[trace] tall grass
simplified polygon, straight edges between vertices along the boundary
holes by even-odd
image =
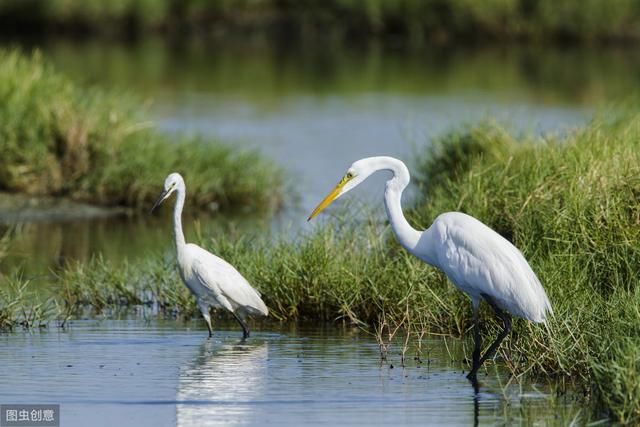
[[[414,225],[425,229],[440,212],[456,210],[466,212],[482,220],[518,246],[539,276],[556,312],[545,327],[516,320],[513,332],[500,348],[500,361],[515,374],[544,378],[560,378],[577,385],[615,418],[626,423],[640,422],[640,393],[637,380],[640,367],[640,289],[637,269],[640,264],[640,115],[631,114],[615,120],[597,121],[583,129],[562,137],[538,138],[515,138],[497,126],[485,125],[443,138],[418,163],[416,176],[422,197],[407,214]],[[296,241],[266,239],[206,240],[201,243],[236,266],[261,292],[275,319],[346,320],[365,327],[385,325],[391,332],[397,325],[417,339],[429,332],[462,336],[471,328],[471,309],[467,298],[448,283],[443,274],[415,259],[396,244],[387,227],[374,221],[328,224]],[[58,279],[60,283],[76,283],[79,289],[89,289],[85,300],[90,302],[96,293],[101,301],[138,301],[142,290],[152,290],[167,307],[175,307],[196,314],[188,295],[184,293],[170,263],[160,257],[137,273],[92,265],[67,269]],[[487,307],[483,307],[485,340],[496,335],[500,327]]]
[[[0,154],[0,190],[38,195],[56,195],[96,204],[147,208],[159,191],[167,174],[173,171],[183,172],[189,189],[187,203],[200,208],[240,208],[257,211],[271,211],[281,203],[282,172],[255,152],[240,152],[215,140],[199,138],[172,137],[158,132],[145,115],[145,105],[122,93],[111,93],[95,88],[79,87],[45,63],[37,52],[27,56],[16,50],[1,50],[0,55]]]
[[[98,256],[87,263],[72,263],[56,277],[56,290],[54,296],[66,317],[73,317],[81,308],[90,307],[98,313],[107,308],[118,306],[153,305],[169,315],[180,311],[183,315],[192,316],[198,313],[194,302],[186,288],[180,284],[174,264],[161,257],[140,262],[134,265],[126,263],[115,267]]]
[[[4,258],[8,255],[10,243],[11,243],[12,236],[15,231],[11,228],[9,228],[4,234],[0,236],[0,264],[1,264]]]
[[[150,31],[166,32],[178,35],[189,34],[199,36],[221,34],[236,31],[258,31],[282,35],[335,34],[353,39],[371,36],[389,36],[397,38],[448,40],[453,39],[497,39],[524,38],[540,40],[637,40],[640,36],[640,7],[635,0],[619,0],[612,2],[567,0],[560,2],[549,0],[497,0],[478,2],[466,0],[331,0],[322,2],[306,0],[223,1],[181,0],[123,0],[115,2],[106,2],[95,0],[0,0],[0,27],[6,32],[54,32],[93,33],[131,36]]]
[[[26,329],[47,327],[49,321],[57,317],[59,313],[56,302],[53,298],[45,298],[40,293],[35,291],[30,280],[25,279],[18,274],[6,277],[0,276],[0,332],[21,327]]]
[[[556,313],[546,329],[518,321],[513,335],[502,351],[505,361],[514,372],[571,377],[597,396],[620,421],[637,423],[640,418],[640,395],[635,380],[640,363],[637,354],[640,348],[640,284],[638,276],[640,255],[640,114],[630,114],[616,120],[596,122],[584,129],[562,138],[517,141],[500,129],[481,127],[460,135],[452,135],[441,145],[437,145],[422,164],[420,183],[425,200],[411,212],[412,221],[425,227],[440,211],[459,210],[474,215],[508,238],[521,249],[542,281]],[[437,169],[440,164],[459,164],[465,166],[448,168],[447,172]]]

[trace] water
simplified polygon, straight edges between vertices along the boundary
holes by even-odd
[[[171,132],[197,133],[220,138],[242,148],[258,149],[281,165],[295,181],[295,190],[300,196],[300,209],[306,214],[329,191],[353,161],[366,156],[386,154],[403,158],[409,163],[413,153],[428,144],[432,138],[467,124],[489,119],[498,121],[515,130],[539,134],[561,132],[585,123],[602,100],[617,93],[625,83],[609,83],[601,76],[589,68],[577,70],[585,80],[585,88],[574,88],[560,71],[565,67],[583,67],[585,62],[602,67],[605,59],[626,63],[630,59],[610,53],[580,52],[572,56],[553,51],[533,52],[525,49],[465,51],[448,52],[431,48],[415,51],[398,51],[377,46],[348,48],[341,46],[274,46],[257,43],[203,46],[196,44],[170,48],[158,41],[147,41],[127,49],[121,46],[52,44],[44,50],[61,68],[78,79],[118,87],[130,88],[153,100],[152,113],[161,129]],[[382,194],[380,178],[365,186],[361,193],[370,196],[367,201]],[[295,228],[303,226],[306,215],[290,217]],[[623,78],[631,87],[638,81],[635,75]],[[594,100],[589,90],[603,92]],[[624,71],[622,63],[613,69]],[[534,62],[541,55],[545,61]]]
[[[161,129],[171,132],[200,133],[219,137],[240,148],[257,148],[289,172],[293,201],[271,226],[278,234],[284,230],[293,236],[312,227],[304,221],[310,211],[333,186],[352,161],[365,156],[383,154],[396,156],[411,162],[412,154],[427,145],[434,136],[490,117],[515,130],[538,134],[565,132],[585,123],[602,104],[633,92],[640,82],[640,54],[634,50],[599,49],[538,49],[519,46],[475,49],[433,48],[406,50],[375,45],[348,47],[329,43],[321,46],[275,46],[259,42],[172,45],[153,39],[127,45],[98,41],[84,42],[53,41],[34,43],[62,71],[79,81],[110,87],[153,101],[151,113]],[[162,251],[171,248],[169,217],[160,222],[147,215],[107,219],[41,218],[12,250],[13,258],[3,264],[4,270],[20,265],[29,273],[44,274],[67,259],[87,259],[99,253],[111,260],[131,259],[155,249]],[[346,198],[356,203],[355,216],[371,213],[361,206],[372,206],[373,212],[382,215],[381,198],[384,176],[375,176]],[[238,232],[264,231],[264,222],[257,218],[238,221],[234,218],[216,216],[218,223],[198,215],[205,232],[226,233],[225,223],[233,222]],[[16,223],[16,216],[0,215],[0,221]],[[193,237],[192,219],[186,222],[188,239]],[[19,41],[29,49],[34,44]],[[132,241],[122,236],[137,236]]]
[[[59,69],[78,80],[108,86],[154,101],[151,114],[165,132],[193,132],[219,137],[238,147],[257,149],[287,170],[298,199],[273,221],[253,217],[193,216],[185,218],[186,237],[227,234],[234,238],[240,235],[307,231],[306,216],[354,160],[368,155],[387,154],[410,160],[411,155],[442,133],[487,118],[496,119],[514,130],[537,134],[561,133],[585,123],[602,104],[632,92],[640,82],[640,52],[604,49],[529,49],[519,46],[489,49],[402,50],[373,46],[270,46],[263,43],[171,46],[155,40],[132,44],[50,42],[42,45],[43,52]],[[0,385],[0,403],[61,403],[64,425],[161,425],[300,424],[567,425],[577,418],[581,423],[590,409],[556,394],[554,386],[519,382],[501,368],[490,368],[478,391],[472,388],[461,372],[464,352],[461,340],[426,340],[423,365],[411,359],[403,370],[396,352],[390,358],[395,367],[380,363],[376,340],[358,330],[309,328],[272,324],[257,329],[247,343],[240,343],[236,325],[218,324],[215,340],[206,341],[203,321],[77,320],[67,332],[52,325],[49,330],[0,334],[0,360],[6,372]],[[114,261],[155,256],[171,248],[169,208],[157,216],[142,215],[106,217],[98,212],[77,217],[85,208],[65,205],[40,216],[38,203],[24,201],[3,203],[0,197],[0,221],[13,224],[23,222],[1,270],[22,266],[26,277],[43,277],[69,260],[86,260],[97,254]],[[382,177],[376,177],[352,195],[353,216],[362,215],[360,206],[370,205],[381,214]]]
[[[41,218],[13,226],[14,238],[10,245],[8,253],[0,265],[0,271],[8,272],[19,267],[29,278],[46,280],[51,272],[63,267],[68,263],[76,261],[85,262],[96,256],[109,260],[136,260],[151,256],[158,256],[174,249],[170,208],[165,207],[161,212],[151,215],[117,216],[113,217],[63,218],[56,220]],[[235,239],[249,230],[253,233],[269,233],[270,223],[268,219],[238,214],[232,217],[210,215],[201,213],[197,218],[186,212],[184,217],[185,233],[191,238],[196,235],[209,236],[217,236],[223,234]]]
[[[579,406],[567,397],[557,397],[553,388],[538,384],[518,384],[501,371],[480,377],[480,388],[476,391],[464,377],[459,360],[463,354],[460,341],[431,339],[423,342],[423,362],[419,363],[409,356],[406,368],[401,368],[399,356],[392,354],[389,363],[381,363],[377,343],[372,337],[356,329],[298,327],[291,325],[272,325],[262,331],[258,328],[246,342],[241,342],[239,328],[226,324],[218,325],[214,339],[207,340],[204,325],[169,321],[108,320],[104,321],[75,321],[67,332],[55,328],[35,333],[18,332],[0,335],[0,355],[6,374],[0,384],[0,403],[60,403],[63,426],[165,426],[264,425],[494,425],[498,424],[567,425],[574,419],[585,421]]]

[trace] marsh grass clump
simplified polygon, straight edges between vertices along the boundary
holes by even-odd
[[[137,306],[144,305],[155,306],[164,313],[180,312],[184,315],[192,315],[197,313],[195,303],[184,286],[180,283],[174,263],[160,257],[139,262],[134,265],[127,263],[115,266],[98,256],[87,263],[73,263],[57,274],[55,280],[57,290],[54,297],[67,318],[71,318],[83,308],[90,307],[97,313],[101,313],[107,308]]]
[[[313,232],[295,239],[245,236],[234,240],[227,238],[204,239],[199,244],[234,265],[262,295],[272,318],[283,320],[346,321],[359,325],[374,325],[383,311],[392,318],[404,316],[408,306],[417,312],[422,307],[431,306],[429,313],[435,315],[431,326],[438,328],[437,313],[447,308],[436,300],[449,293],[449,288],[431,292],[427,285],[438,273],[402,250],[386,250],[390,229],[373,221],[361,225],[328,223]],[[86,264],[70,264],[61,272],[56,280],[57,295],[75,305],[89,305],[99,309],[114,305],[135,305],[155,302],[188,313],[196,313],[195,305],[187,290],[180,282],[174,261],[159,255],[152,260],[117,266],[97,258]]]
[[[412,177],[413,182],[417,184],[424,199],[432,189],[446,189],[448,181],[460,179],[462,174],[467,173],[474,163],[481,159],[485,162],[494,161],[504,156],[514,143],[513,137],[504,130],[492,123],[483,123],[469,128],[465,131],[457,131],[446,134],[433,142],[426,151],[416,153],[415,170]]]
[[[622,424],[637,424],[640,414],[640,340],[636,337],[623,337],[619,341],[606,346],[601,349],[603,353],[601,358],[593,363],[594,375],[594,385],[597,395],[600,399],[599,406],[606,411],[612,412]]]
[[[640,115],[629,114],[613,119],[596,121],[587,127],[560,138],[556,137],[516,141],[501,130],[469,132],[461,137],[448,137],[453,142],[462,140],[472,147],[487,144],[488,150],[471,150],[463,169],[431,183],[424,181],[424,201],[413,209],[410,216],[415,223],[426,227],[439,212],[459,210],[479,218],[514,243],[524,254],[543,283],[555,312],[547,328],[516,321],[514,332],[502,350],[505,362],[514,373],[540,374],[572,378],[600,396],[618,419],[636,422],[640,413],[640,400],[635,386],[629,381],[620,381],[626,374],[630,379],[636,375],[637,366],[630,362],[635,356],[634,344],[640,336],[640,284],[638,276],[640,259]],[[489,329],[497,333],[497,325],[491,322]],[[492,135],[492,141],[482,142],[486,135]],[[426,164],[437,164],[437,160],[429,160]]]
[[[372,220],[356,223],[345,220],[338,223],[328,222],[307,235],[300,236],[293,241],[286,239],[240,239],[234,242],[224,239],[205,241],[204,246],[233,264],[262,294],[272,316],[281,319],[298,319],[331,321],[344,320],[360,325],[374,325],[383,311],[393,318],[402,318],[408,305],[416,312],[427,306],[432,306],[431,313],[438,313],[441,306],[435,301],[441,295],[448,295],[448,289],[439,289],[435,292],[428,291],[428,286],[439,273],[427,267],[405,251],[387,247],[391,232],[389,228]],[[434,320],[434,328],[438,328],[438,322]]]
[[[23,278],[17,274],[12,276],[0,278],[0,331],[12,330],[17,327],[21,327],[26,329],[46,327],[49,321],[57,317],[58,313],[53,299],[49,298],[44,298],[32,289],[32,282]]]
[[[513,331],[500,348],[499,359],[513,374],[559,379],[578,386],[585,396],[594,398],[617,419],[632,424],[640,420],[640,395],[637,384],[640,337],[640,285],[638,275],[640,256],[640,115],[631,114],[613,119],[597,120],[585,128],[560,137],[514,138],[501,129],[485,125],[447,138],[424,156],[435,156],[435,160],[420,161],[421,199],[407,214],[416,228],[427,228],[439,213],[458,210],[473,215],[512,241],[524,254],[539,277],[551,301],[555,313],[544,326],[516,320]],[[409,335],[419,341],[427,334],[465,335],[473,323],[469,299],[451,285],[443,274],[427,266],[398,246],[388,227],[376,221],[351,222],[340,217],[295,240],[248,236],[234,240],[222,237],[211,240],[201,239],[202,246],[230,262],[261,292],[273,318],[351,322],[379,335],[382,356],[388,351],[388,342],[401,340],[404,344],[394,344],[405,358]],[[178,307],[194,304],[178,281],[172,261],[153,262],[136,271],[123,272],[106,266],[85,271],[75,266],[64,275],[84,287],[93,281],[99,298],[88,296],[83,301],[127,303],[140,303],[140,291],[146,291]],[[500,328],[489,308],[483,306],[483,334],[493,338]],[[439,163],[438,156],[447,156]]]
[[[27,56],[16,50],[0,50],[0,151],[3,160],[0,166],[0,190],[35,195],[52,195],[100,205],[146,208],[152,204],[167,173],[177,171],[183,172],[190,185],[190,197],[186,200],[191,206],[212,209],[240,209],[262,212],[272,211],[282,203],[282,175],[280,170],[255,152],[240,152],[215,140],[196,137],[170,136],[156,131],[144,113],[145,106],[128,95],[78,86],[52,68],[37,52]]]

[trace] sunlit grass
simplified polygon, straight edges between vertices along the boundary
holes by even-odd
[[[540,278],[556,313],[546,328],[518,321],[512,335],[501,352],[507,366],[515,373],[571,378],[596,395],[617,418],[626,422],[636,422],[640,413],[640,398],[633,380],[640,363],[636,355],[640,341],[640,289],[638,275],[640,261],[640,115],[629,114],[615,120],[597,121],[586,128],[562,138],[516,140],[500,129],[483,126],[449,138],[423,161],[421,182],[424,199],[411,213],[412,221],[426,227],[439,211],[458,210],[474,215],[508,238],[521,249]],[[457,164],[465,166],[439,169],[442,164]],[[489,334],[498,332],[494,322]],[[462,313],[468,324],[470,313]],[[451,326],[460,322],[451,317]],[[453,150],[450,144],[465,148]]]
[[[95,204],[148,209],[161,189],[165,176],[174,171],[182,173],[188,184],[189,196],[186,201],[191,206],[209,209],[238,209],[260,212],[271,212],[282,203],[282,173],[278,168],[255,152],[239,151],[216,140],[193,137],[171,136],[160,133],[147,118],[145,104],[125,94],[78,86],[44,62],[39,54],[25,55],[15,50],[1,50],[0,55],[0,132],[0,190],[35,195],[55,195]]]
[[[442,139],[418,164],[415,173],[422,197],[407,215],[417,228],[426,228],[440,212],[455,210],[468,212],[494,228],[520,248],[540,278],[556,313],[544,326],[518,320],[499,353],[499,361],[515,375],[566,381],[580,390],[620,421],[635,423],[640,417],[640,396],[636,380],[640,366],[640,288],[637,275],[640,262],[640,116],[630,114],[615,120],[599,120],[581,130],[561,137],[537,138],[516,138],[493,125],[483,125]],[[467,336],[472,322],[469,299],[453,287],[441,273],[417,260],[397,245],[388,227],[373,220],[358,223],[339,217],[294,240],[265,237],[247,237],[236,240],[199,238],[202,245],[231,262],[262,294],[274,319],[347,321],[378,335],[383,346],[390,334],[418,340],[427,334]],[[177,276],[172,261],[159,254],[152,260],[119,268],[98,259],[86,265],[70,265],[55,281],[55,289],[64,290],[55,297],[99,309],[112,305],[125,305],[157,302],[168,311],[197,316],[193,301]],[[485,342],[497,334],[499,326],[485,306],[483,310]]]
[[[49,322],[58,316],[59,312],[56,306],[56,302],[51,298],[44,298],[32,289],[32,282],[16,274],[8,277],[4,277],[0,276],[0,331],[13,330],[19,327],[27,329],[43,327],[47,327]]]

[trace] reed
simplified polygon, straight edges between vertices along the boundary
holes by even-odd
[[[423,154],[415,169],[421,197],[407,215],[417,228],[426,228],[439,213],[454,210],[466,212],[482,220],[521,249],[544,285],[556,314],[543,326],[515,320],[513,333],[502,344],[497,360],[514,374],[570,382],[621,423],[640,422],[640,395],[637,378],[640,367],[640,285],[637,272],[640,261],[640,115],[628,114],[615,119],[597,120],[583,129],[559,137],[515,137],[494,125],[483,125],[446,136]],[[397,245],[387,226],[375,220],[349,220],[341,215],[296,240],[261,237],[200,239],[200,244],[231,262],[262,293],[274,319],[352,322],[379,336],[382,356],[392,340],[409,335],[417,342],[430,333],[467,337],[470,351],[471,308],[468,299],[448,282],[444,275],[414,258]],[[98,260],[84,266],[69,267],[57,280],[59,290],[70,284],[82,302],[101,308],[107,304],[140,304],[145,294],[168,308],[197,316],[192,300],[177,277],[171,261],[159,255],[154,260],[120,269]],[[487,307],[483,307],[485,342],[496,335],[500,327]]]

